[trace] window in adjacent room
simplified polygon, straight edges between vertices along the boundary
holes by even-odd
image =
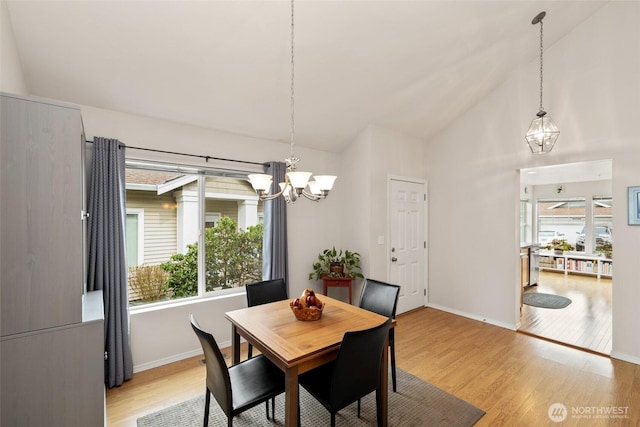
[[[545,240],[548,236],[552,236],[552,239],[565,239],[575,247],[577,238],[580,232],[585,226],[585,198],[572,198],[570,199],[538,199],[536,204],[537,214],[537,219],[538,241]]]
[[[593,237],[592,244],[594,249],[593,253],[611,254],[613,241],[612,220],[612,196],[594,196],[593,199]]]

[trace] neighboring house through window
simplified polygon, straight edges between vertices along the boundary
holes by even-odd
[[[179,298],[203,296],[216,292],[237,292],[248,281],[261,280],[262,236],[262,205],[246,178],[246,173],[233,173],[191,168],[187,174],[182,168],[153,162],[129,161],[126,170],[127,238],[127,256],[130,269],[130,302],[134,305]]]
[[[144,261],[144,209],[127,208],[126,213],[126,245],[127,263],[129,268],[138,266]]]

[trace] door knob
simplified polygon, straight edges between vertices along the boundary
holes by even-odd
[[[397,258],[396,257],[392,257],[391,260],[392,262],[396,262],[397,260]]]

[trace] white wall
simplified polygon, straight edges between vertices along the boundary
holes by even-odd
[[[531,156],[523,137],[538,108],[538,60],[518,71],[501,86],[428,144],[430,237],[429,242],[430,272],[430,304],[515,329],[520,312],[517,308],[519,188],[517,182],[519,169],[546,165],[605,159],[613,159],[614,228],[616,241],[613,289],[613,356],[640,363],[640,338],[637,333],[640,316],[637,306],[640,299],[636,264],[640,246],[640,227],[627,226],[626,194],[628,186],[640,185],[640,147],[637,129],[640,106],[640,6],[639,2],[611,2],[582,25],[545,51],[545,108],[560,127],[561,134],[552,153],[545,156]]]
[[[371,162],[371,186],[372,190],[371,203],[371,220],[369,255],[371,259],[370,277],[388,281],[388,266],[391,255],[387,232],[389,223],[388,210],[388,180],[390,176],[399,176],[424,180],[428,177],[425,159],[426,155],[425,142],[417,138],[381,127],[374,127],[372,131],[372,150],[373,154]],[[377,239],[380,235],[385,235],[385,245],[379,245]]]
[[[342,168],[341,173],[344,178],[339,182],[344,186],[346,196],[340,203],[342,230],[342,246],[359,252],[362,257],[363,275],[383,281],[388,280],[388,266],[390,250],[387,240],[388,216],[388,178],[392,175],[426,180],[425,149],[424,141],[408,135],[378,126],[371,126],[361,132],[342,154]],[[362,287],[362,279],[357,279],[354,285],[354,304],[358,303]],[[385,240],[384,244],[378,244],[378,236],[383,236]]]
[[[339,245],[342,248],[357,252],[361,255],[362,272],[366,277],[371,275],[372,264],[369,253],[370,241],[371,208],[372,188],[371,177],[372,171],[371,128],[362,131],[345,150],[341,157],[341,175],[335,183],[346,189],[342,193],[340,205],[342,225]],[[359,278],[354,281],[353,288],[353,303],[358,305],[363,281]],[[346,301],[348,297],[347,290],[342,288],[333,288],[329,294]]]
[[[27,85],[23,75],[19,57],[16,48],[13,30],[8,9],[5,1],[0,1],[0,91],[23,95],[28,95],[28,90]]]

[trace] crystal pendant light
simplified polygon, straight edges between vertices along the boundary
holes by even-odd
[[[533,154],[542,154],[549,153],[553,148],[560,133],[558,128],[552,119],[547,116],[543,108],[543,23],[542,21],[547,13],[543,11],[536,16],[532,21],[532,25],[540,24],[540,102],[539,111],[536,115],[537,117],[532,121],[525,138]]]

